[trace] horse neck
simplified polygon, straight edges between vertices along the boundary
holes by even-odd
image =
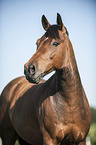
[[[56,74],[57,74],[58,85],[58,89],[61,94],[67,99],[67,103],[69,101],[71,104],[73,100],[77,100],[79,101],[82,97],[83,94],[81,81],[80,78],[77,66],[74,54],[72,46],[70,41],[68,37],[66,41],[66,43],[65,41],[67,48],[67,55],[65,56],[69,56],[67,58],[67,64],[64,66],[63,67],[61,70],[57,70]]]

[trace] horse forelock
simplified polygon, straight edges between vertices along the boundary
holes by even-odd
[[[47,30],[47,32],[45,34],[46,37],[52,38],[57,39],[55,38],[59,39],[60,38],[59,35],[59,31],[58,33],[59,28],[58,25],[51,25]]]
[[[59,26],[57,25],[51,25],[47,30],[45,34],[46,37],[52,38],[57,39],[55,38],[60,39],[59,33],[58,29],[59,31]],[[65,27],[66,33],[68,37],[69,35],[67,28]]]

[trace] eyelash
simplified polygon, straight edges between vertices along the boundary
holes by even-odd
[[[59,44],[59,43],[55,41],[55,43],[54,41],[52,45],[57,47]]]
[[[36,47],[37,45],[36,52],[38,48],[38,43],[36,41]]]
[[[38,45],[38,43],[36,42],[37,47]]]

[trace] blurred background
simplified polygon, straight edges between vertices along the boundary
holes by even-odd
[[[96,40],[96,0],[47,0],[49,1],[41,0],[0,0],[0,94],[8,82],[17,77],[24,75],[24,65],[34,53],[36,50],[36,43],[37,39],[41,37],[45,32],[41,24],[41,18],[43,14],[47,17],[48,21],[52,24],[56,24],[57,11],[61,15],[64,25],[66,26],[69,33],[69,37],[72,43],[81,79],[83,85],[90,105],[92,109],[96,111],[96,55],[96,44],[95,46]],[[44,78],[47,79],[51,76],[49,75]],[[96,115],[95,113],[94,119],[96,119]],[[95,132],[96,134],[96,129]]]

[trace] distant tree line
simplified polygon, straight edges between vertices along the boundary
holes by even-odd
[[[96,109],[92,107],[91,108],[91,124],[94,123],[96,123]]]
[[[92,107],[91,108],[91,123],[90,130],[88,136],[90,136],[91,144],[92,145],[96,145],[96,109]]]

